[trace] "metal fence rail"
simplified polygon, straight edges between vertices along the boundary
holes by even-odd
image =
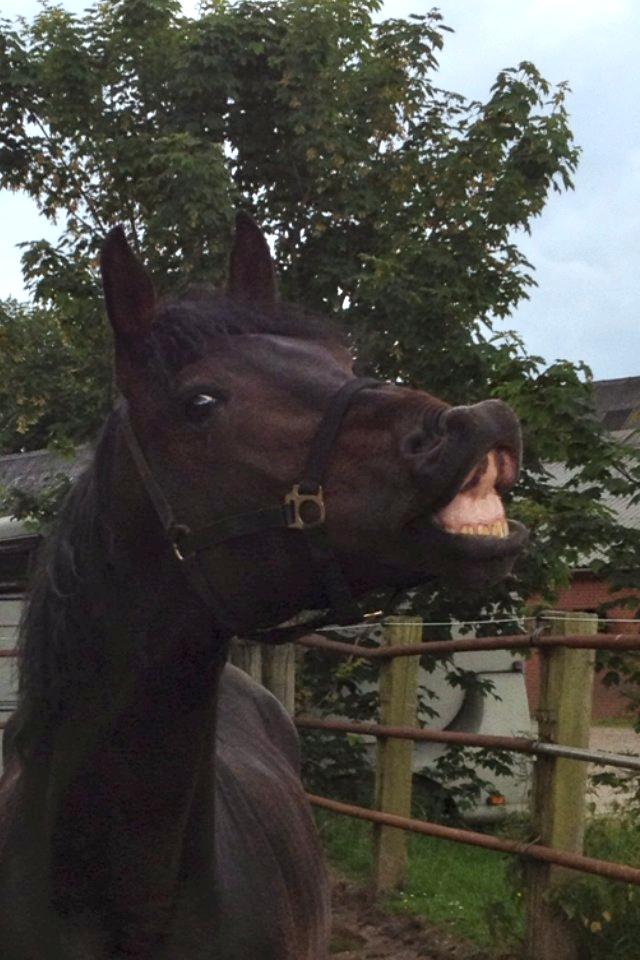
[[[296,644],[302,647],[320,649],[340,655],[374,660],[423,655],[445,658],[452,654],[463,652],[545,649],[559,647],[579,649],[603,649],[640,651],[640,635],[619,634],[615,635],[586,635],[550,636],[538,635],[534,633],[527,635],[519,634],[485,638],[471,638],[384,647],[370,647],[333,640],[314,634],[296,639]],[[0,649],[0,658],[17,657],[18,649]]]
[[[310,802],[317,807],[371,822],[374,826],[374,884],[379,891],[401,886],[406,870],[405,830],[519,856],[527,861],[525,953],[527,960],[577,960],[577,947],[566,918],[549,897],[550,889],[565,878],[566,868],[640,886],[639,868],[583,856],[583,845],[586,762],[640,771],[640,757],[600,753],[588,750],[592,691],[596,649],[640,652],[640,634],[598,635],[598,620],[593,615],[578,613],[556,618],[553,635],[543,635],[540,629],[524,634],[424,642],[420,619],[389,618],[379,648],[336,641],[315,634],[298,640],[299,645],[350,658],[380,662],[380,724],[370,724],[311,717],[296,718],[298,728],[370,734],[378,738],[374,810],[310,794]],[[537,840],[529,844],[411,818],[412,741],[430,741],[496,750],[507,750],[535,756],[534,775],[533,830]],[[541,660],[541,700],[538,712],[539,738],[503,737],[448,731],[421,730],[416,726],[417,672],[421,655],[443,659],[458,652],[537,650]]]
[[[573,634],[565,636],[551,635],[547,636],[534,632],[528,635],[518,634],[484,638],[470,638],[413,644],[405,644],[381,647],[369,647],[332,640],[315,634],[295,640],[297,644],[304,647],[322,649],[336,654],[373,660],[426,655],[437,657],[447,657],[453,653],[477,651],[516,650],[547,649],[561,647],[577,649],[603,649],[640,651],[640,636],[625,634],[610,635],[598,634]]]
[[[408,726],[398,726],[394,727],[365,722],[356,722],[319,718],[311,716],[295,716],[294,721],[299,729],[314,729],[374,736],[475,747],[497,751],[502,750],[530,755],[559,757],[590,762],[600,766],[612,766],[629,770],[640,770],[640,756],[608,753],[552,743],[527,738],[465,733],[454,731],[425,729]]]
[[[555,849],[537,843],[506,839],[465,829],[449,827],[432,822],[389,814],[311,794],[306,794],[312,805],[337,813],[378,824],[456,842],[492,850],[604,877],[613,880],[640,886],[640,869],[608,861],[601,860],[570,852]]]

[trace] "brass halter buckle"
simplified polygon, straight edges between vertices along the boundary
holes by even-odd
[[[300,485],[296,483],[285,497],[284,502],[288,512],[292,510],[292,515],[287,523],[287,527],[303,530],[319,526],[325,522],[326,513],[322,486],[318,487],[317,492],[313,494],[300,493]],[[317,514],[314,519],[305,519],[302,514],[302,510],[309,503],[313,504]]]

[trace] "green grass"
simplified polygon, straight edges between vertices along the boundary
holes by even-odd
[[[590,821],[587,826],[585,844],[585,855],[623,863],[634,866],[640,866],[640,830],[637,821],[620,817],[615,819],[602,817]]]
[[[356,880],[366,880],[370,874],[372,862],[371,826],[363,822],[321,810],[316,810],[315,815],[324,848],[331,863],[349,878]]]
[[[509,874],[507,858],[500,854],[432,838],[411,836],[409,840],[409,863],[408,880],[404,892],[389,899],[388,908],[419,915],[484,948],[503,943],[506,928],[514,939],[522,933],[522,919],[518,896]],[[331,863],[343,874],[355,880],[366,883],[370,875],[372,858],[371,827],[365,823],[322,812],[318,817],[323,842]]]
[[[407,887],[403,894],[391,900],[390,905],[428,918],[435,923],[441,925],[483,947],[495,946],[497,941],[503,946],[509,929],[511,942],[522,936],[522,913],[519,902],[521,895],[515,892],[509,876],[507,858],[498,853],[427,837],[411,837],[409,843],[410,856]]]
[[[422,836],[410,836],[408,880],[404,892],[389,899],[387,908],[419,915],[495,955],[515,947],[523,932],[523,899],[520,887],[518,862],[515,858],[464,845]],[[637,960],[640,955],[640,889],[584,875],[570,885],[558,899],[571,916],[583,951],[580,955],[589,960]],[[331,864],[345,876],[365,884],[369,881],[372,861],[371,825],[319,810],[317,816],[323,842]],[[598,858],[640,866],[640,830],[635,820],[596,819],[588,824],[584,853]],[[524,836],[525,824],[508,822],[499,832],[513,837]]]
[[[640,888],[626,884],[609,882],[600,877],[583,875],[558,891],[555,897],[568,915],[572,918],[581,956],[591,960],[638,960],[640,936]],[[640,867],[640,831],[637,819],[609,819],[597,819],[588,825],[584,852],[591,856]]]

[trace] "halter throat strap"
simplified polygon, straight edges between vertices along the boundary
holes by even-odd
[[[219,615],[227,605],[216,593],[200,561],[201,554],[221,543],[241,537],[256,535],[266,530],[286,528],[305,536],[314,572],[322,587],[330,611],[329,622],[353,621],[358,612],[350,588],[330,542],[326,528],[326,510],[323,487],[331,454],[345,415],[355,395],[363,390],[381,387],[381,382],[367,378],[357,378],[347,382],[334,395],[313,437],[306,465],[301,479],[292,486],[279,505],[222,518],[209,526],[194,530],[177,519],[170,503],[155,477],[135,434],[126,405],[121,418],[123,434],[141,480],[158,516],[176,558],[189,582],[205,601]],[[264,638],[277,639],[278,627],[257,632]],[[228,632],[235,632],[230,622]],[[286,630],[284,639],[290,638]]]

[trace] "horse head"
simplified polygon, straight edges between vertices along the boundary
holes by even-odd
[[[506,518],[501,496],[517,481],[521,455],[520,425],[511,409],[498,399],[454,408],[425,392],[393,384],[358,383],[335,415],[329,441],[314,440],[337,396],[347,396],[354,378],[351,355],[343,339],[330,324],[278,301],[274,269],[266,241],[249,216],[238,215],[226,292],[195,288],[178,299],[156,300],[151,279],[129,248],[120,227],[108,234],[102,253],[102,273],[108,315],[114,331],[117,381],[126,402],[126,421],[134,456],[130,460],[133,473],[147,472],[160,517],[169,510],[165,525],[179,559],[192,563],[183,546],[197,554],[198,576],[227,610],[227,620],[237,633],[276,624],[306,608],[327,605],[325,588],[301,526],[322,526],[322,535],[354,597],[376,588],[411,586],[434,577],[479,589],[506,576],[527,540],[525,528]],[[291,504],[291,493],[309,468],[310,451],[315,443],[324,443],[321,492]],[[284,509],[282,523],[261,520]]]

